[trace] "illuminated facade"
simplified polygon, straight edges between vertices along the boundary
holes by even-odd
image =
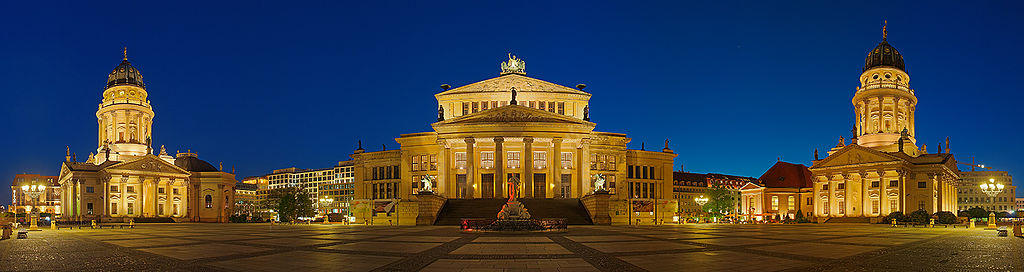
[[[431,124],[433,131],[401,135],[397,140],[400,149],[369,152],[359,147],[351,156],[355,163],[355,198],[353,212],[360,222],[376,221],[415,224],[417,215],[428,213],[418,210],[415,197],[422,188],[421,181],[425,176],[432,180],[433,196],[445,198],[508,198],[506,182],[514,176],[520,181],[519,196],[530,198],[581,198],[594,191],[594,176],[602,173],[613,200],[608,208],[612,223],[624,223],[628,220],[651,222],[660,216],[646,211],[627,218],[627,213],[632,213],[628,198],[639,202],[672,207],[658,211],[672,213],[678,208],[673,198],[672,167],[675,154],[667,146],[659,151],[629,150],[625,145],[632,140],[624,134],[593,131],[596,125],[589,119],[589,101],[591,94],[583,91],[584,85],[571,88],[525,76],[525,61],[511,55],[498,77],[455,88],[443,85],[443,91],[434,95],[438,103],[437,122]],[[383,209],[398,213],[375,213]]]
[[[961,177],[956,161],[950,152],[947,138],[945,151],[940,142],[935,153],[929,154],[925,145],[918,149],[915,122],[917,100],[914,90],[910,88],[903,57],[883,36],[883,41],[869,52],[859,79],[860,84],[852,100],[855,116],[852,140],[848,143],[841,137],[836,147],[830,150],[827,157],[819,160],[815,150],[815,159],[810,169],[814,178],[814,215],[824,218],[833,217],[880,217],[896,211],[907,213],[917,210],[923,210],[932,213],[940,211],[957,212],[957,191],[953,183]]]
[[[197,153],[179,153],[172,158],[162,146],[159,153],[155,155],[152,146],[152,124],[155,114],[148,98],[148,93],[141,74],[127,59],[126,54],[124,60],[109,74],[96,115],[98,126],[97,152],[81,163],[67,155],[58,180],[63,201],[62,211],[65,220],[127,221],[133,218],[168,218],[175,221],[226,222],[233,209],[235,180],[234,174],[225,172],[198,158]]]
[[[813,195],[813,180],[807,166],[779,161],[758,178],[756,182],[748,182],[741,188],[742,196],[740,203],[748,220],[766,220],[774,218],[783,219],[795,219],[798,213],[802,213],[809,218],[813,215],[814,203],[811,199]]]
[[[53,176],[44,176],[36,174],[16,174],[11,187],[12,204],[7,207],[9,212],[19,213],[32,212],[59,214],[61,213],[61,206],[60,189],[59,184],[56,183],[57,177]],[[31,197],[26,193],[24,189],[43,191],[37,196]]]
[[[988,211],[1001,212],[1011,212],[1017,209],[1015,201],[1016,191],[1016,186],[1012,185],[1012,176],[1005,171],[966,171],[961,173],[961,180],[956,183],[958,205],[960,210],[966,210],[972,208],[982,208]],[[980,184],[992,183],[1004,185],[1003,191],[994,196],[990,196],[981,190]]]

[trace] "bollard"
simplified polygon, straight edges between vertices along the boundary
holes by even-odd
[[[896,219],[891,219],[891,225],[892,227],[896,227],[897,226]]]
[[[932,219],[930,219],[929,223],[929,227],[932,228],[934,228],[935,220],[933,217]]]
[[[97,228],[97,225],[96,220],[91,220],[91,228]]]
[[[50,229],[52,230],[56,230],[56,222],[51,220],[50,223]]]
[[[132,219],[134,218],[130,219],[129,223],[129,227],[130,226],[134,227],[134,219]]]
[[[971,229],[973,229],[977,226],[975,226],[975,221],[972,219],[970,219],[969,222],[969,228]]]

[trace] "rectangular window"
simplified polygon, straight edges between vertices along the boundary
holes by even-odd
[[[629,165],[627,165],[627,178],[634,178],[633,167]]]
[[[641,177],[643,179],[648,179],[648,168],[647,166],[643,166],[642,168],[642,172]]]
[[[172,191],[174,195],[178,195],[179,193],[179,189],[177,188],[173,188]]]
[[[165,194],[166,190],[165,192],[165,188],[161,187],[159,188],[158,189],[158,193],[161,194]]]
[[[117,193],[119,188],[115,185],[111,185],[110,188],[110,192],[115,193]]]
[[[163,203],[159,203],[158,206],[157,211],[158,215],[163,216],[164,214],[164,205]]]
[[[615,170],[616,168],[616,159],[615,155],[608,155],[607,157],[608,165],[608,169],[611,170]]]
[[[412,170],[414,171],[419,170],[420,166],[419,156],[411,156],[410,161],[410,165]]]
[[[542,110],[546,110],[547,106],[546,108],[546,103],[542,101],[540,101],[538,107],[539,105],[538,109]]]
[[[558,114],[564,114],[565,103],[563,102],[558,102]]]
[[[89,215],[93,214],[93,203],[87,203],[86,207],[87,211],[86,211]]]
[[[921,188],[927,188],[927,182],[918,182],[918,186],[916,187]]]
[[[462,105],[462,115],[465,115],[469,114],[470,106],[468,102],[463,102]]]
[[[777,196],[771,196],[771,203],[772,211],[778,211],[779,209],[779,197]]]
[[[85,190],[86,188],[86,193],[94,193],[94,187],[86,187]]]
[[[921,200],[923,201],[919,201],[919,210],[925,210],[925,201]]]
[[[555,106],[555,102],[551,101],[552,102],[548,102],[548,111],[553,113],[556,112]]]
[[[118,214],[118,203],[112,201],[110,209],[111,214],[115,214],[114,215]]]
[[[880,210],[879,204],[879,200],[872,200],[871,205],[872,213],[874,214],[878,214],[880,213],[879,208]]]
[[[795,200],[795,196],[788,196],[787,206],[787,210],[789,210],[793,211],[797,210],[796,207]]]
[[[529,101],[529,107],[532,108],[536,108],[536,101]]]
[[[472,102],[472,112],[475,113],[479,111],[479,102]]]
[[[542,169],[546,168],[546,152],[542,151],[535,151],[533,157],[534,160],[533,164],[535,169]]]
[[[507,167],[510,168],[515,169],[520,168],[520,152],[518,151],[508,151],[507,154]]]
[[[828,191],[829,189],[829,184],[823,184],[822,187],[822,189],[820,190],[824,191]]]
[[[822,213],[825,215],[828,215],[830,210],[830,208],[828,200],[823,200],[822,205],[823,205],[822,209]]]
[[[606,180],[607,184],[606,185],[607,189],[611,194],[615,194],[615,186],[616,188],[615,176],[613,175],[608,175],[607,177],[606,175]]]
[[[845,201],[843,200],[839,200],[838,203],[838,214],[840,215],[844,215],[845,213]]]
[[[429,159],[430,161],[430,170],[437,170],[437,155],[430,155]]]
[[[134,210],[134,203],[129,202],[128,204],[127,202],[127,213],[128,215],[132,215]]]
[[[894,188],[899,186],[899,181],[897,180],[891,180],[890,182],[889,180],[889,185],[887,186],[892,187]]]
[[[590,169],[593,170],[597,170],[599,162],[598,163],[599,157],[600,156],[596,154],[592,154],[590,160]]]
[[[486,101],[485,101],[481,103],[481,111],[489,109],[489,103]]]
[[[561,167],[564,169],[572,169],[572,157],[573,157],[571,152],[562,152],[560,157],[561,163]]]
[[[491,101],[491,108],[497,108],[498,106],[498,102],[496,101]]]
[[[466,152],[456,152],[455,155],[456,167],[459,169],[465,169],[466,167]]]
[[[127,192],[130,193],[135,193],[134,186],[127,186],[126,189]]]
[[[494,166],[494,152],[490,151],[480,152],[481,166],[481,168],[488,169],[493,168]]]
[[[837,186],[837,190],[844,190],[845,188],[845,183],[838,183]]]
[[[878,181],[872,181],[871,186],[873,188],[878,188],[880,186],[880,182]]]
[[[751,197],[748,200],[748,211],[754,211],[755,206],[756,202],[755,203],[755,198]]]

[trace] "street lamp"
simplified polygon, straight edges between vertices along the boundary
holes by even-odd
[[[1004,185],[1000,183],[995,183],[995,178],[990,178],[988,183],[984,183],[980,185],[982,192],[986,194],[990,197],[990,203],[994,203],[994,197],[1003,191]],[[990,213],[989,218],[989,222],[987,228],[996,228],[995,219],[994,209]]]
[[[709,199],[703,195],[701,195],[693,200],[700,206],[700,209],[703,213],[704,209],[703,206],[709,202]],[[699,217],[698,219],[698,224],[699,222]]]
[[[323,207],[328,206],[335,200],[331,198],[325,196],[320,199],[319,203],[321,208],[325,208]],[[329,222],[329,210],[327,209],[323,209],[324,211],[324,224],[328,224]]]
[[[26,184],[21,187],[23,194],[31,200],[32,200],[33,204],[32,206],[38,207],[38,197],[45,192],[46,186],[44,185],[28,185]],[[35,214],[35,212],[30,210],[31,211],[26,211],[26,217],[30,222],[30,226],[29,230],[38,230],[37,222],[30,217],[30,213]]]

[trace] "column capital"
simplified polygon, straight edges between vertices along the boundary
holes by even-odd
[[[552,139],[552,143],[559,144],[563,142],[563,138],[557,137],[553,138]]]
[[[494,137],[493,140],[496,144],[503,143],[505,140],[505,138],[500,136],[496,137]]]
[[[465,143],[470,144],[472,144],[476,142],[475,138],[471,137],[467,137],[464,139]]]
[[[532,143],[534,142],[534,138],[533,137],[527,136],[528,137],[524,137],[523,140],[524,143]]]

